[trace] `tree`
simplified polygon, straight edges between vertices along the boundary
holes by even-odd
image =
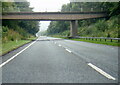
[[[39,30],[39,22],[37,21],[29,21],[15,20],[16,21],[12,20],[13,21],[9,20],[3,20],[2,24],[3,28],[7,27],[8,29],[7,33],[8,31],[9,33],[13,31],[16,35],[19,35],[19,33],[21,37],[22,35],[22,39],[24,36],[24,39],[29,37],[29,35],[34,35],[35,37],[35,35]],[[29,7],[30,3],[25,0],[24,1],[26,2],[2,2],[3,12],[4,15],[4,12],[34,12],[31,10],[33,9]]]

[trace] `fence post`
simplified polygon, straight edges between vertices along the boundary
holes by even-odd
[[[106,39],[105,40],[106,42]]]
[[[79,37],[80,39],[89,40],[102,41],[103,40],[104,42],[104,39],[106,43],[107,42],[107,38],[108,39],[111,41],[109,42],[113,42],[113,40],[117,40],[115,41],[120,42],[120,38],[109,38],[102,37],[104,38],[100,37],[98,38],[96,37]]]
[[[120,42],[120,40],[117,41]]]
[[[112,43],[112,38],[111,41]]]

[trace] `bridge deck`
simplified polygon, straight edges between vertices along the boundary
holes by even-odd
[[[105,17],[108,15],[104,12],[12,12],[10,13],[4,13],[4,16],[3,14],[2,19],[6,19],[21,20],[79,20],[83,19],[98,18]]]

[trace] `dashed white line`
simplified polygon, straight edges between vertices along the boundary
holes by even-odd
[[[0,68],[7,64],[8,63],[20,54],[32,45],[37,41],[35,41],[30,44],[25,48],[10,58],[1,64],[0,63]]]
[[[61,46],[60,43],[58,46],[62,47]]]
[[[88,63],[88,65],[101,74],[109,79],[116,80],[116,79],[101,69],[91,63]]]
[[[104,76],[109,79],[116,80],[116,78],[112,77],[112,76],[101,69],[91,63],[88,63],[88,65],[98,72]],[[73,52],[66,48],[64,49],[70,53],[71,53]],[[62,46],[60,44],[57,46]],[[56,45],[56,42],[55,43]]]
[[[68,49],[64,49],[70,53],[71,53],[73,52]]]

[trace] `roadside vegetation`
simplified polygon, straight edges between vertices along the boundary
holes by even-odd
[[[10,41],[6,43],[3,43],[2,46],[2,55],[3,55],[11,51],[12,50],[13,50],[25,44],[31,42],[28,40],[21,40],[19,41]]]
[[[61,10],[62,12],[79,11],[84,11],[84,12],[92,10],[90,11],[93,11],[98,12],[103,11],[107,12],[109,16],[106,18],[95,19],[79,20],[78,23],[78,36],[85,37],[105,37],[116,38],[120,38],[120,23],[118,19],[120,18],[120,2],[90,2],[82,3],[82,2],[80,3],[72,3],[65,5],[63,5]],[[44,35],[59,37],[63,37],[64,36],[69,37],[70,35],[70,22],[68,21],[52,21],[49,26],[47,31],[43,33],[45,34]],[[108,45],[112,45],[112,44],[117,46],[118,44],[118,42],[104,42],[108,44]],[[91,42],[102,43],[101,41],[89,41]],[[75,40],[77,39],[72,39]]]
[[[72,40],[79,41],[83,41],[92,43],[101,44],[114,46],[120,46],[120,42],[119,44],[117,40],[115,40],[112,42],[109,40],[105,41],[104,39],[100,41],[100,40],[95,41],[97,40],[92,40],[80,39],[69,39]]]
[[[0,37],[2,40],[1,45],[2,43],[2,52],[0,52],[1,53],[0,55],[4,54],[14,49],[19,47],[20,46],[29,42],[36,38],[35,34],[36,36],[36,34],[39,30],[39,22],[37,21],[31,21],[15,20],[3,20],[2,23],[2,30],[0,30],[0,31],[2,35]],[[30,6],[29,2],[28,2],[25,0],[24,1],[26,2],[2,2],[2,12],[3,16],[6,12],[33,12],[32,8],[28,7]]]

